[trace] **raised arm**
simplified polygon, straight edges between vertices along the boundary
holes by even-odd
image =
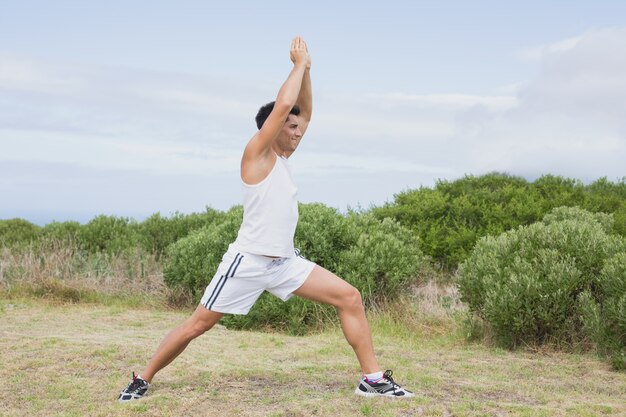
[[[300,130],[303,136],[311,119],[312,111],[312,90],[310,74],[311,60],[310,54],[308,54],[308,48],[305,42],[305,46],[307,49],[308,59],[300,91],[296,103],[300,109],[300,113],[299,117],[300,123]]]
[[[305,42],[299,37],[295,37],[291,44],[290,57],[295,64],[288,77],[279,90],[273,109],[261,128],[253,137],[248,144],[244,152],[244,160],[254,160],[265,157],[270,152],[272,143],[280,132],[291,110],[296,103],[300,94],[304,76],[307,68],[308,58],[308,54]]]

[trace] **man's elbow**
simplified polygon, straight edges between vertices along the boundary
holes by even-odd
[[[296,104],[289,101],[290,100],[281,99],[277,99],[274,105],[273,111],[275,111],[283,113],[289,113],[294,106]]]

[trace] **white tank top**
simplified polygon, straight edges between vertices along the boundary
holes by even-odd
[[[293,241],[298,220],[298,214],[297,189],[287,159],[277,156],[275,164],[268,176],[258,184],[250,185],[243,182],[244,200],[243,204],[244,208],[243,221],[234,244],[240,250],[254,254],[281,257],[294,257],[294,245]]]

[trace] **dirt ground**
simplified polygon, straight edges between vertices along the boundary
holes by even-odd
[[[164,335],[187,316],[186,312],[140,310],[94,305],[59,305],[33,300],[0,300],[0,416],[7,416],[290,416],[626,416],[626,374],[611,371],[607,364],[591,356],[551,353],[510,352],[467,343],[457,337],[400,337],[388,333],[372,319],[377,356],[384,367],[394,369],[398,381],[416,392],[416,397],[408,400],[364,399],[353,394],[359,375],[357,363],[339,329],[304,337],[294,337],[269,333],[230,331],[220,326],[194,341],[176,361],[156,376],[149,397],[129,404],[120,404],[116,401],[119,391],[128,383],[131,371],[140,371]]]

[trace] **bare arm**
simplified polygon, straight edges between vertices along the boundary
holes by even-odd
[[[248,144],[244,152],[244,160],[255,160],[268,154],[271,149],[272,143],[280,132],[291,110],[298,100],[302,86],[308,60],[308,54],[306,50],[306,45],[300,37],[295,37],[291,44],[290,57],[295,64],[287,79],[280,88],[272,111],[257,134],[255,134]]]
[[[311,59],[306,42],[303,41],[307,52],[307,63],[300,91],[296,103],[300,109],[300,114],[299,118],[300,122],[300,129],[303,136],[311,119],[312,111],[312,91],[310,73],[311,63]]]
[[[300,130],[303,136],[304,135],[311,119],[312,111],[312,91],[310,73],[310,68],[307,68],[304,74],[300,91],[296,104],[299,106],[300,110],[299,121],[300,119]]]

